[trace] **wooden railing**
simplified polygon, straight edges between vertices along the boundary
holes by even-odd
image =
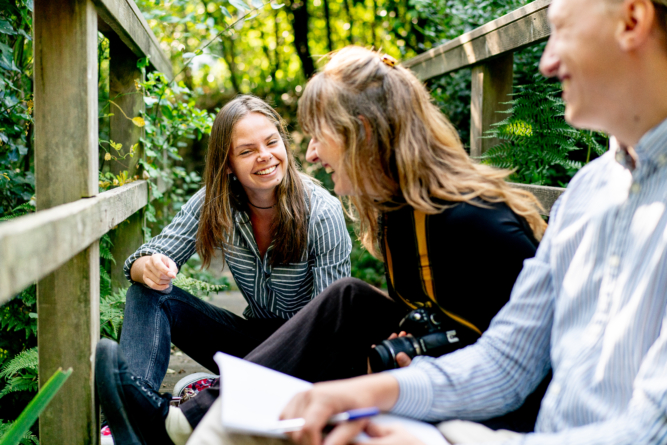
[[[36,213],[0,224],[0,305],[37,280],[39,367],[40,387],[58,367],[73,368],[73,375],[40,417],[40,440],[42,444],[97,444],[99,440],[99,411],[95,403],[94,378],[94,350],[99,337],[99,238],[116,226],[112,233],[115,257],[122,260],[142,242],[142,208],[148,204],[148,183],[139,181],[99,194],[98,179],[98,30],[110,40],[110,95],[128,116],[137,116],[143,109],[143,96],[136,91],[135,82],[142,75],[136,65],[139,58],[150,56],[151,67],[162,72],[169,78],[173,77],[171,65],[133,0],[40,0],[34,6],[34,90]],[[142,130],[119,113],[110,118],[110,138],[128,148],[140,140]],[[122,268],[119,264],[114,270],[113,282],[118,284],[122,278]],[[110,167],[116,173],[129,167],[116,164]],[[129,165],[130,175],[135,175],[136,159]]]
[[[512,89],[514,52],[546,40],[551,35],[546,12],[552,0],[537,0],[513,12],[482,26],[455,39],[404,62],[404,66],[409,68],[423,81],[465,68],[472,68],[471,101],[471,130],[470,153],[472,157],[478,158],[490,148],[497,144],[499,140],[481,137],[494,124],[503,119],[503,115],[497,112],[508,109],[504,102],[509,102]],[[516,186],[532,192],[540,201],[545,209],[544,214],[548,215],[553,203],[564,192],[562,188],[517,184]]]

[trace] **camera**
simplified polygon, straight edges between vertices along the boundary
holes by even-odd
[[[409,333],[409,335],[385,341],[370,350],[369,362],[373,372],[378,372],[399,367],[396,361],[397,354],[404,351],[411,359],[419,355],[438,357],[468,345],[476,341],[476,334],[473,338],[472,333],[464,332],[452,322],[444,319],[443,315],[426,308],[418,308],[407,314],[399,324],[399,329]]]

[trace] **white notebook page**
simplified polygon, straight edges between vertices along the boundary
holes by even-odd
[[[232,356],[219,352],[214,357],[220,369],[221,383],[222,423],[229,431],[271,437],[285,437],[284,435],[273,433],[271,429],[276,427],[279,416],[283,409],[295,394],[309,389],[313,385],[307,382]],[[388,414],[383,414],[373,418],[372,422],[385,424],[390,423],[400,424],[427,445],[447,445],[447,441],[433,425]],[[357,438],[360,443],[367,437],[363,434]]]

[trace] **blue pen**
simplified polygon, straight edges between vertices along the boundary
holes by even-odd
[[[371,407],[369,408],[363,408],[351,410],[337,414],[329,418],[328,424],[333,425],[343,422],[352,421],[377,415],[381,412],[377,407]],[[277,423],[278,427],[271,429],[271,431],[280,434],[290,432],[299,431],[304,425],[306,421],[302,418],[297,418],[295,419],[291,419],[279,421]]]

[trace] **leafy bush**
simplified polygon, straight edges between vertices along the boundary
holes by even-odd
[[[501,138],[502,143],[492,148],[482,156],[483,161],[497,167],[515,170],[509,180],[522,183],[558,186],[564,187],[579,169],[593,158],[603,154],[607,149],[605,136],[571,127],[564,119],[565,104],[560,97],[561,92],[559,85],[538,75],[532,84],[515,87],[510,110],[503,112],[509,117],[494,125],[485,137]]]

